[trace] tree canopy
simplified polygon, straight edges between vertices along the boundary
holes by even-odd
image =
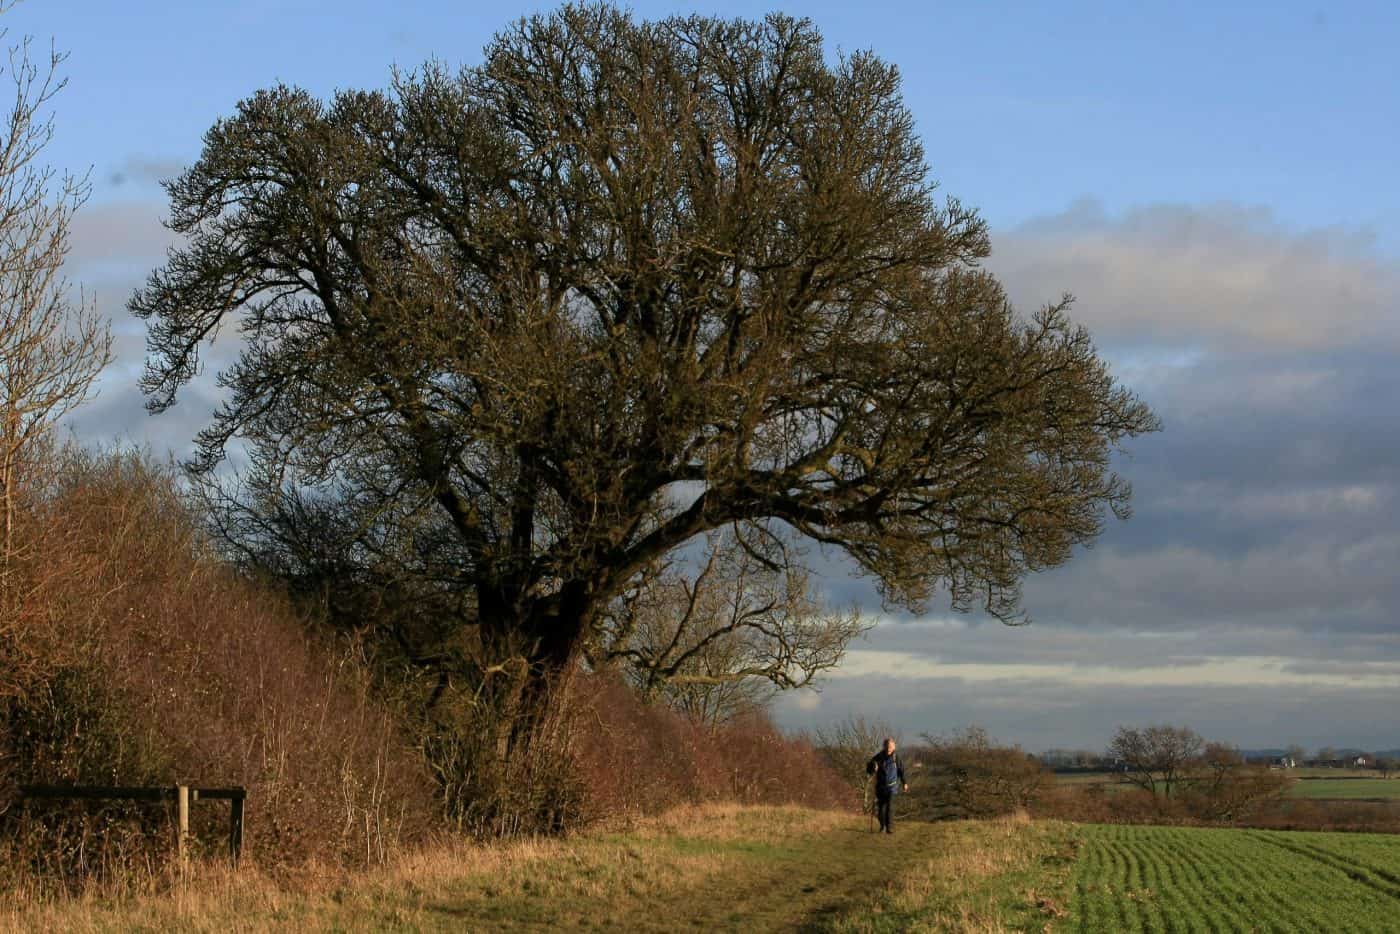
[[[228,532],[248,549],[279,552],[292,567],[332,558],[343,575],[395,580],[432,608],[434,639],[467,630],[488,655],[525,659],[533,672],[557,671],[577,658],[614,606],[660,561],[725,528],[757,562],[778,570],[801,541],[838,548],[876,580],[889,603],[917,609],[943,586],[954,605],[1015,619],[1024,575],[1060,564],[1099,533],[1107,513],[1126,514],[1130,490],[1110,462],[1122,440],[1156,428],[1152,412],[1116,380],[1062,299],[1023,318],[981,263],[990,250],[985,221],[954,198],[940,201],[895,68],[869,52],[829,58],[812,23],[777,15],[756,21],[688,17],[645,22],[610,6],[571,6],[509,26],[488,47],[481,63],[456,72],[432,63],[378,91],[343,91],[327,102],[285,85],[258,92],[208,131],[199,161],[168,185],[172,229],[187,238],[129,302],[150,328],[145,389],[156,412],[173,404],[220,327],[238,327],[242,352],[220,375],[228,397],[200,438],[196,467],[209,474],[237,438],[253,458],[230,502]]]

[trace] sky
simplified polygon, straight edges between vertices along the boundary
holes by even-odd
[[[1400,93],[1400,7],[1387,3],[826,3],[634,3],[644,18],[691,12],[754,17],[774,8],[813,19],[833,52],[870,49],[901,68],[904,92],[943,190],[980,209],[992,227],[992,268],[1024,311],[1068,292],[1118,376],[1158,411],[1165,430],[1132,443],[1117,466],[1135,485],[1135,514],[1060,568],[1027,581],[1025,603],[1033,624],[1014,628],[932,604],[920,615],[882,609],[869,586],[826,560],[824,587],[833,603],[860,605],[878,624],[818,690],[783,696],[775,712],[787,727],[808,728],[855,714],[886,720],[906,739],[975,724],[1025,748],[1102,747],[1117,724],[1180,723],[1241,746],[1400,747],[1400,409]],[[126,299],[173,242],[160,223],[166,204],[158,183],[198,156],[202,132],[254,90],[284,81],[326,96],[336,89],[385,86],[392,66],[475,64],[494,30],[550,4],[248,0],[235,4],[29,0],[0,16],[11,43],[26,34],[70,52],[49,158],[56,167],[91,172],[94,195],[76,222],[68,272],[113,320],[118,358],[72,429],[92,443],[126,441],[183,454],[216,396],[207,377],[162,417],[146,416],[135,381],[143,360],[144,331],[123,311]]]

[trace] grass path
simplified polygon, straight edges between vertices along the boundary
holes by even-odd
[[[930,827],[914,826],[892,837],[874,834],[851,823],[794,833],[783,824],[787,816],[779,812],[755,820],[748,814],[734,836],[678,828],[665,834],[612,834],[589,839],[565,860],[544,859],[533,866],[533,884],[495,888],[468,877],[458,890],[412,904],[412,914],[423,920],[443,919],[450,928],[466,921],[497,930],[552,926],[573,930],[708,931],[738,928],[753,932],[815,929],[847,907],[885,892],[891,873],[899,872],[910,848],[930,845]],[[379,911],[386,919],[406,905],[383,905]],[[664,887],[653,884],[660,877],[668,880]]]
[[[719,807],[685,809],[622,831],[499,847],[427,851],[386,868],[330,883],[283,886],[250,874],[194,880],[184,892],[120,903],[69,902],[0,915],[0,926],[79,931],[177,930],[388,931],[775,931],[872,932],[920,930],[1041,930],[1066,898],[1073,855],[1068,827],[1052,823],[1019,821],[930,824],[905,822],[892,837],[869,832],[867,823],[852,815],[791,808]]]

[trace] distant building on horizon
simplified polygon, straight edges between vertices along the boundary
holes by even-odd
[[[1358,753],[1336,758],[1307,760],[1303,765],[1313,768],[1369,768],[1375,764],[1372,756],[1362,753]]]
[[[1253,765],[1261,765],[1266,766],[1270,769],[1293,769],[1297,767],[1297,762],[1293,757],[1285,755],[1246,756],[1246,763]]]

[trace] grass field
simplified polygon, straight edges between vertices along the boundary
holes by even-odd
[[[712,807],[681,810],[621,832],[591,833],[568,839],[494,847],[432,850],[385,869],[332,882],[276,883],[252,873],[194,878],[176,893],[113,903],[96,899],[45,905],[0,905],[0,930],[89,931],[508,931],[531,930],[898,932],[912,930],[1039,930],[1064,909],[1073,851],[1070,825],[1013,820],[982,823],[904,824],[892,838],[870,832],[868,822],[852,815],[807,809]]]
[[[1400,779],[1362,778],[1319,778],[1298,781],[1288,790],[1291,797],[1331,800],[1354,799],[1400,799]]]
[[[1185,931],[1376,932],[1400,930],[1400,836],[1132,826],[1089,826],[1078,829],[1080,841],[1067,929],[1086,932]]]
[[[1300,769],[1288,773],[1290,777],[1298,779],[1288,791],[1290,797],[1327,800],[1342,800],[1353,799],[1366,800],[1389,799],[1400,800],[1400,778],[1385,779],[1374,776],[1374,772],[1353,773],[1336,769]],[[1095,772],[1058,774],[1054,777],[1057,783],[1070,786],[1098,785],[1110,791],[1129,789],[1135,787],[1118,773]]]
[[[893,837],[872,834],[866,821],[848,814],[787,808],[711,806],[677,811],[628,828],[496,847],[445,846],[404,857],[393,865],[368,872],[324,872],[300,879],[274,881],[249,870],[231,874],[204,868],[166,894],[115,900],[94,898],[40,904],[13,894],[0,897],[0,930],[127,931],[519,931],[523,930],[900,932],[904,931],[1215,932],[1400,931],[1400,836],[1138,826],[1082,825],[1014,819],[983,822],[904,823]]]

